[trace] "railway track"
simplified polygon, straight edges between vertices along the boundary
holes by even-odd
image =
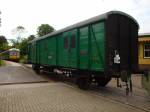
[[[59,81],[64,83],[62,84],[66,84],[65,85],[77,90],[78,91],[82,92],[86,92],[86,94],[89,93],[87,94],[93,95],[99,97],[101,97],[101,99],[108,100],[109,102],[118,103],[122,105],[126,106],[126,108],[130,108],[136,110],[140,110],[142,112],[150,112],[150,98],[148,101],[147,97],[137,94],[130,94],[130,96],[125,96],[125,91],[122,90],[114,87],[99,88],[94,86],[95,87],[92,87],[88,90],[84,91],[80,90],[74,83],[71,82],[73,81],[59,80],[61,79],[57,80],[56,81],[53,77],[52,81],[53,80],[52,82],[57,82]],[[26,83],[12,83],[8,85],[15,84],[29,84],[30,82]],[[38,83],[45,83],[45,82],[35,82]],[[49,82],[46,82],[46,84],[47,83]],[[133,98],[133,102],[132,100]],[[142,103],[139,103],[140,102]]]
[[[113,87],[113,88],[108,87],[104,88],[100,88],[99,90],[99,88],[91,87],[90,89],[85,92],[87,92],[92,95],[94,95],[100,97],[101,97],[107,100],[115,103],[119,103],[123,105],[133,109],[140,110],[142,112],[150,112],[150,99],[141,95],[133,94],[132,93],[128,96],[125,95],[125,91],[118,89]],[[75,88],[73,89],[78,89],[75,84],[71,83],[73,82],[64,81],[65,84],[69,86]],[[110,95],[109,91],[110,92],[116,91],[117,89],[117,93],[115,92]]]
[[[134,92],[129,94],[129,96],[126,96],[125,91],[125,89],[121,88],[116,88],[113,84],[113,86],[108,85],[108,86],[103,88],[99,88],[94,86],[89,89],[90,90],[84,91],[82,92],[87,92],[92,95],[97,95],[95,96],[101,97],[109,101],[116,102],[114,103],[119,103],[125,106],[127,106],[134,109],[139,110],[143,112],[150,112],[150,99],[149,97],[144,95],[141,93],[136,93],[137,91]],[[63,82],[67,85],[75,89],[79,90],[77,86],[72,82],[74,81],[69,79],[71,78],[53,77],[51,78],[51,76],[48,78],[52,79],[55,82],[59,82],[57,81]],[[133,90],[136,89],[134,90],[140,89],[134,86],[133,89]],[[50,73],[48,72],[47,72],[48,74],[47,75]]]
[[[133,104],[127,101],[126,103],[126,101],[122,101],[118,99],[114,98],[111,98],[107,96],[99,94],[97,94],[97,92],[90,91],[90,93],[95,95],[103,97],[108,100],[111,101],[109,100],[114,101],[120,103],[124,105],[127,105],[135,109],[136,109],[146,112],[150,112],[150,109],[144,108]]]
[[[127,96],[125,96],[127,97],[123,100],[118,97],[118,98],[115,97],[102,94],[98,94],[100,93],[96,91],[91,91],[89,92],[98,96],[101,96],[109,100],[115,101],[125,105],[127,105],[137,109],[140,110],[147,112],[150,112],[150,107],[149,109],[150,104],[150,100],[149,102],[145,97],[138,96],[134,96],[135,97],[137,98],[138,97],[138,99],[141,99],[142,101],[146,101],[148,102],[146,104],[143,102],[144,104],[145,105],[141,104],[141,105],[136,103],[137,100],[132,102],[131,103],[131,99],[134,97]],[[125,94],[123,92],[120,93]]]

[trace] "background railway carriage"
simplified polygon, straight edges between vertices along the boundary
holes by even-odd
[[[5,60],[15,61],[18,62],[20,58],[20,50],[15,48],[13,48],[8,50],[7,50],[1,53],[0,54],[1,58]]]
[[[142,33],[140,34],[139,35],[138,42],[138,46],[139,50],[138,48],[139,54],[139,59],[138,57],[139,61],[139,69],[142,70],[146,69],[150,69],[150,33]]]
[[[139,55],[139,69],[142,70],[146,70],[145,73],[145,75],[142,75],[142,85],[148,92],[150,95],[150,33],[141,33],[143,34],[139,34],[138,43],[138,45],[139,49],[138,47]]]
[[[77,83],[79,87],[84,89],[88,88],[89,84],[93,81],[97,82],[99,86],[104,86],[110,81],[112,77],[119,78],[121,77],[122,81],[126,82],[128,90],[128,82],[131,82],[130,77],[131,73],[138,71],[138,53],[137,49],[138,41],[138,30],[139,26],[135,19],[125,13],[118,11],[112,11],[101,15],[73,25],[58,31],[49,34],[39,38],[35,39],[29,43],[28,50],[28,61],[33,64],[33,69],[37,71],[41,68],[46,69],[50,71],[55,71],[60,73],[69,75],[74,77],[77,79]]]

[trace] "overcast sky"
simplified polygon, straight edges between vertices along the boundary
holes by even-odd
[[[139,32],[141,33],[145,33],[150,32],[150,0],[0,0],[0,10],[2,13],[0,16],[2,20],[2,24],[0,28],[0,35],[3,35],[10,39],[12,38],[16,38],[16,36],[12,34],[12,30],[16,28],[16,27],[20,25],[25,27],[26,31],[27,31],[25,35],[36,34],[37,27],[42,24],[46,23],[51,25],[52,26],[57,30],[89,18],[102,14],[108,11],[115,10],[117,10],[125,12],[134,17],[138,22],[140,26],[140,28]]]

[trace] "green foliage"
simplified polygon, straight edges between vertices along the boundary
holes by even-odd
[[[7,43],[7,40],[5,36],[0,36],[0,44]]]
[[[25,32],[25,28],[22,26],[17,26],[12,32],[15,34],[20,34]]]
[[[0,66],[4,66],[5,64],[6,63],[2,60],[0,60]]]
[[[8,44],[7,40],[5,36],[0,36],[0,52],[6,50],[7,50],[8,46]]]
[[[39,37],[42,36],[43,36],[54,31],[54,28],[48,24],[41,24],[37,29],[37,33]]]
[[[28,41],[31,41],[36,38],[35,35],[31,35],[28,37]]]
[[[2,43],[4,44],[0,44],[0,52],[4,51],[8,49],[9,49],[8,43]]]
[[[35,38],[37,38],[33,35],[31,35],[27,38],[23,38],[19,41],[21,42],[17,42],[16,40],[12,40],[13,46],[16,48],[20,49],[20,55],[22,56],[27,55],[27,50],[28,42],[34,39]]]
[[[2,64],[2,60],[0,60],[0,67]]]
[[[17,34],[17,38],[16,39],[12,39],[11,41],[12,45],[12,47],[20,49],[20,53],[21,57],[20,62],[25,63],[27,60],[27,52],[28,42],[31,41],[36,38],[35,35],[31,35],[27,38],[22,38],[22,33],[26,32],[25,31],[25,28],[23,26],[20,26],[16,27],[13,31],[13,33]],[[54,31],[54,28],[51,26],[47,24],[41,24],[43,25],[39,26],[37,30],[38,36],[42,36],[52,32]]]
[[[20,57],[20,61],[18,62],[23,63],[27,63],[27,55],[22,56]]]
[[[18,45],[17,48],[20,49],[20,54],[22,55],[26,55],[27,53],[27,49],[28,39],[25,38],[24,37]]]
[[[31,35],[27,38],[22,38],[20,43],[15,47],[21,50],[20,51],[21,56],[23,56],[27,55],[27,50],[28,42],[34,39],[35,38],[37,38],[33,35]]]
[[[28,42],[34,39],[36,37],[33,35],[31,35],[27,38],[22,38],[22,33],[26,32],[25,31],[25,28],[23,26],[19,26],[15,28],[13,32],[16,34],[17,34],[17,38],[15,39],[11,39],[12,47],[19,49],[20,49],[20,55],[23,56],[27,54],[27,48]]]
[[[18,48],[19,44],[20,43],[16,40],[18,39],[11,39],[12,47],[17,48]]]
[[[17,30],[22,32],[23,31],[26,29],[22,26],[17,26],[16,30],[17,28]]]
[[[15,45],[19,44],[19,43],[21,40],[22,34],[25,33],[25,28],[22,26],[18,26],[11,32],[17,36],[17,37],[15,41],[13,40],[12,44],[13,42],[14,44],[14,48],[15,46]]]

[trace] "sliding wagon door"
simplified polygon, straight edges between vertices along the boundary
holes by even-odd
[[[71,30],[73,31],[65,32],[63,35],[63,49],[62,47],[63,52],[63,54],[62,52],[64,65],[66,67],[76,68],[77,66],[77,31],[75,30]]]
[[[71,68],[76,68],[77,66],[77,43],[78,45],[77,40],[77,30],[72,30],[69,34],[69,38],[68,36],[69,40],[69,45],[68,54],[69,60],[69,64]]]
[[[88,41],[89,37],[88,39],[89,36],[88,29],[89,31],[88,26],[85,27],[83,27],[79,29],[79,38],[80,36],[79,43],[79,55],[80,59],[78,60],[80,60],[79,67],[81,69],[88,69],[89,64],[88,66],[89,62],[88,59],[89,61],[89,57],[88,53],[89,55],[88,51],[89,39]]]
[[[97,22],[99,23],[92,24],[90,28],[91,42],[91,49],[90,58],[91,56],[90,60],[90,64],[91,70],[100,71],[104,71],[105,61],[104,63],[105,57],[105,39],[104,26],[104,22]]]
[[[54,37],[50,37],[48,38],[47,39],[47,64],[50,65],[56,65],[56,38]]]

